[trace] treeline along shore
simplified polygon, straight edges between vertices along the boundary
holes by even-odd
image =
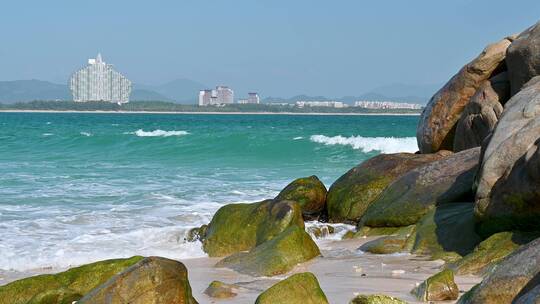
[[[441,262],[434,273],[400,296],[368,293],[353,294],[356,290],[351,288],[347,302],[366,304],[402,304],[411,293],[418,302],[457,301],[462,304],[540,303],[540,134],[540,22],[520,34],[504,38],[488,46],[451,78],[432,98],[420,117],[417,132],[419,153],[380,154],[356,166],[339,178],[327,189],[316,176],[299,178],[288,185],[275,197],[260,202],[226,205],[219,209],[208,224],[191,230],[187,241],[200,242],[207,255],[217,261],[214,267],[258,278],[279,277],[279,281],[259,294],[254,303],[324,304],[329,302],[319,278],[311,272],[297,270],[324,255],[305,228],[305,220],[325,222],[325,233],[332,233],[332,224],[345,223],[355,226],[342,237],[349,240],[368,239],[358,248],[367,255],[410,254],[417,259],[437,260]],[[185,263],[160,257],[133,257],[98,262],[73,268],[64,272],[26,278],[0,287],[0,303],[151,303],[197,303],[204,295],[192,292]],[[210,282],[205,294],[216,302],[242,296],[243,289],[232,282]],[[470,289],[457,284],[456,276],[475,275],[480,282]],[[334,260],[333,268],[324,275],[337,271],[341,260]],[[334,284],[347,284],[347,277],[342,273],[344,279]],[[361,259],[353,255],[349,259]]]
[[[201,106],[189,104],[180,104],[162,101],[132,101],[128,103],[120,105],[115,103],[103,102],[84,102],[62,101],[34,101],[9,104],[0,104],[0,111],[50,111],[65,112],[69,111],[86,112],[132,112],[161,113],[165,112],[172,113],[291,113],[308,114],[313,113],[336,114],[406,114],[413,115],[420,114],[420,110],[410,109],[369,109],[357,107],[336,108],[330,107],[298,107],[290,105],[256,104],[229,104],[221,106]]]

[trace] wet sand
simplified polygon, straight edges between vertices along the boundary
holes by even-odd
[[[356,250],[361,244],[374,238],[359,239],[342,241],[328,240],[318,240],[322,256],[303,264],[297,266],[292,272],[285,275],[270,278],[266,277],[260,278],[240,274],[228,269],[212,267],[220,258],[199,258],[182,260],[189,272],[189,280],[195,297],[201,304],[208,303],[235,303],[240,304],[247,303],[252,304],[260,293],[277,282],[295,273],[309,271],[315,274],[330,303],[347,303],[354,297],[355,293],[364,294],[371,294],[380,293],[397,297],[411,303],[423,303],[416,300],[410,292],[417,284],[439,271],[443,261],[430,261],[423,257],[407,254],[385,255],[374,255]],[[241,287],[237,291],[238,295],[230,299],[213,299],[204,294],[204,289],[214,280],[237,284]],[[57,272],[62,270],[44,269],[26,273],[0,273],[0,285],[6,284],[14,280],[35,274]],[[478,276],[457,276],[456,280],[461,292],[465,292],[482,280]]]

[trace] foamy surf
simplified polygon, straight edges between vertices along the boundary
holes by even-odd
[[[136,136],[143,137],[161,137],[180,136],[187,135],[190,133],[182,130],[178,131],[167,131],[159,129],[151,131],[145,131],[141,129],[138,130],[132,133],[127,133],[130,134],[135,134]]]
[[[357,136],[345,137],[340,135],[331,137],[323,135],[313,135],[309,138],[312,142],[319,143],[326,145],[339,145],[350,146],[354,149],[366,152],[379,151],[383,153],[411,152],[412,153],[418,151],[417,141],[415,137],[367,137]]]

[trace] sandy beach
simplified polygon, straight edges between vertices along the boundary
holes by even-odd
[[[415,299],[410,292],[417,284],[439,271],[443,261],[429,261],[427,258],[409,254],[383,255],[377,255],[366,253],[356,250],[360,245],[377,237],[349,240],[322,240],[318,242],[321,249],[322,256],[296,267],[292,272],[282,276],[270,277],[253,277],[241,274],[228,269],[213,267],[220,258],[199,258],[182,260],[188,269],[189,275],[189,280],[194,296],[201,304],[208,303],[224,303],[252,304],[260,293],[279,281],[295,273],[308,271],[315,274],[330,303],[347,303],[353,298],[355,293],[364,294],[374,294],[381,293],[400,298],[410,303],[424,303]],[[204,294],[204,291],[213,280],[218,280],[226,283],[238,285],[237,296],[229,299],[214,299]],[[471,276],[456,276],[455,280],[462,294],[480,281],[481,277]],[[0,274],[0,286],[14,280],[32,274],[12,273]],[[49,273],[55,271],[49,270],[42,270],[38,273]]]

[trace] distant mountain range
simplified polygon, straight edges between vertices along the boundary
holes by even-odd
[[[393,84],[380,87],[358,96],[346,96],[338,98],[331,98],[323,96],[316,96],[300,95],[288,98],[274,97],[266,97],[261,102],[283,102],[292,103],[299,100],[332,100],[341,101],[349,104],[359,100],[366,100],[383,101],[387,100],[425,104],[441,85],[417,85]],[[52,83],[47,81],[35,80],[18,80],[14,81],[0,81],[0,103],[7,103],[24,102],[36,100],[71,100],[72,97],[67,85]],[[184,104],[192,104],[197,103],[198,91],[209,87],[201,83],[187,79],[179,79],[160,85],[156,85],[134,84],[130,99],[140,101],[156,100],[161,101],[167,101]]]

